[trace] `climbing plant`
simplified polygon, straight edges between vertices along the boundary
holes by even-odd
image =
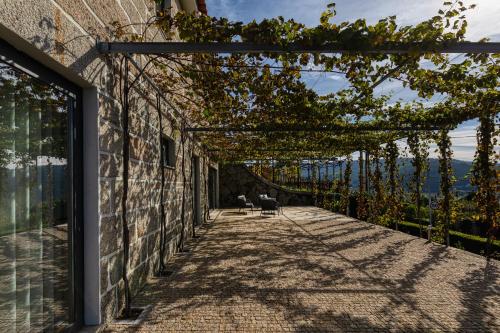
[[[363,151],[359,151],[358,167],[358,171],[359,185],[357,197],[357,218],[364,220],[367,218],[367,213],[365,187],[365,169],[367,166],[363,157]]]
[[[425,176],[428,166],[429,145],[425,139],[421,134],[414,132],[408,136],[407,141],[410,153],[413,157],[412,160],[413,172],[411,184],[411,188],[416,208],[416,218],[418,219],[420,236],[421,238],[423,234],[423,230],[421,217],[422,195],[422,188],[425,181]]]
[[[488,226],[487,239],[488,237],[486,253],[489,257],[491,249],[491,244],[495,237],[498,227],[498,208],[499,204],[496,196],[496,192],[498,184],[498,176],[496,166],[499,156],[495,151],[494,147],[496,146],[500,132],[495,123],[495,118],[498,122],[498,113],[495,112],[498,106],[496,102],[492,102],[490,106],[485,108],[479,118],[480,125],[477,130],[477,136],[478,148],[475,157],[473,171],[473,184],[479,186],[475,197],[480,213],[480,217]]]
[[[440,209],[438,216],[438,223],[437,227],[439,231],[438,235],[449,247],[450,243],[449,234],[450,226],[454,221],[455,213],[453,210],[453,199],[451,189],[453,181],[453,177],[451,165],[452,159],[451,141],[447,130],[441,130],[436,137],[436,144],[438,145],[439,155],[440,190],[441,198],[439,203]]]
[[[372,163],[374,167],[374,171],[371,175],[371,181],[374,194],[371,197],[369,203],[369,212],[370,210],[369,219],[370,221],[376,223],[380,223],[379,218],[383,215],[385,206],[384,204],[385,200],[384,188],[382,176],[381,165],[380,160],[381,148],[377,148],[372,151]]]
[[[346,163],[345,167],[343,185],[341,192],[341,200],[340,204],[341,212],[345,214],[349,214],[350,196],[350,188],[352,168],[352,158],[349,154],[346,159]]]
[[[398,195],[400,194],[400,190],[398,186],[399,171],[398,162],[399,150],[395,140],[388,142],[385,148],[385,165],[387,176],[387,189],[388,187],[387,206],[388,206],[387,213],[388,223],[395,224],[396,230],[398,230],[401,219],[402,218],[401,213],[401,201]]]

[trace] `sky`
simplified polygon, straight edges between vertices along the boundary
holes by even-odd
[[[209,15],[217,17],[226,17],[232,20],[246,22],[279,16],[283,16],[286,19],[290,18],[310,26],[318,25],[321,13],[325,10],[328,3],[335,2],[337,15],[334,19],[339,22],[350,21],[360,18],[366,19],[368,24],[375,23],[380,19],[390,16],[395,15],[399,25],[415,24],[436,15],[442,4],[442,0],[324,0],[206,0]],[[500,42],[500,0],[463,0],[465,5],[476,4],[476,8],[467,14],[468,27],[466,39],[470,41],[475,41],[486,37],[493,41]],[[477,121],[473,120],[462,124],[455,130],[450,133],[452,139],[454,158],[469,161],[473,159],[476,145],[475,132]],[[348,84],[343,76],[329,73],[303,73],[303,79],[306,83],[320,94],[326,94],[347,87]],[[403,87],[397,80],[387,80],[375,89],[375,94],[392,94],[391,101],[412,101],[415,97],[415,93]],[[431,146],[430,157],[436,157],[435,148]],[[406,146],[403,142],[399,142],[402,149]]]

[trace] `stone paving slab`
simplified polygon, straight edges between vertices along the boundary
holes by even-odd
[[[446,248],[406,234],[360,221],[313,207],[288,207],[281,216],[240,215],[234,210],[223,210],[215,221],[204,226],[200,231],[201,237],[190,244],[191,253],[177,255],[171,266],[176,271],[170,278],[152,279],[142,293],[133,302],[138,306],[152,304],[153,308],[146,321],[137,327],[108,325],[107,332],[170,332],[194,331],[205,332],[478,332],[500,332],[500,263],[454,248]]]

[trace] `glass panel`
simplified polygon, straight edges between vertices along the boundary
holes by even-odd
[[[68,200],[71,188],[68,180],[68,142],[69,106],[73,104],[71,97],[0,61],[0,287],[0,332],[60,331],[68,325],[71,317],[70,312],[70,268],[71,248],[68,227],[71,217],[68,213]]]

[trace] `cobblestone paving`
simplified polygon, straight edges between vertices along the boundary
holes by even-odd
[[[484,258],[453,248],[447,248],[402,233],[349,218],[314,207],[292,207],[284,209],[284,216],[262,217],[257,213],[242,216],[233,211],[222,211],[216,220],[200,229],[201,237],[191,244],[191,253],[177,255],[171,266],[175,269],[174,275],[165,279],[153,279],[135,301],[136,305],[153,304],[153,309],[141,326],[129,328],[115,324],[108,327],[108,331],[172,332],[189,331],[295,332],[427,332],[431,331],[462,332],[500,332],[500,262],[493,260],[487,262]]]

